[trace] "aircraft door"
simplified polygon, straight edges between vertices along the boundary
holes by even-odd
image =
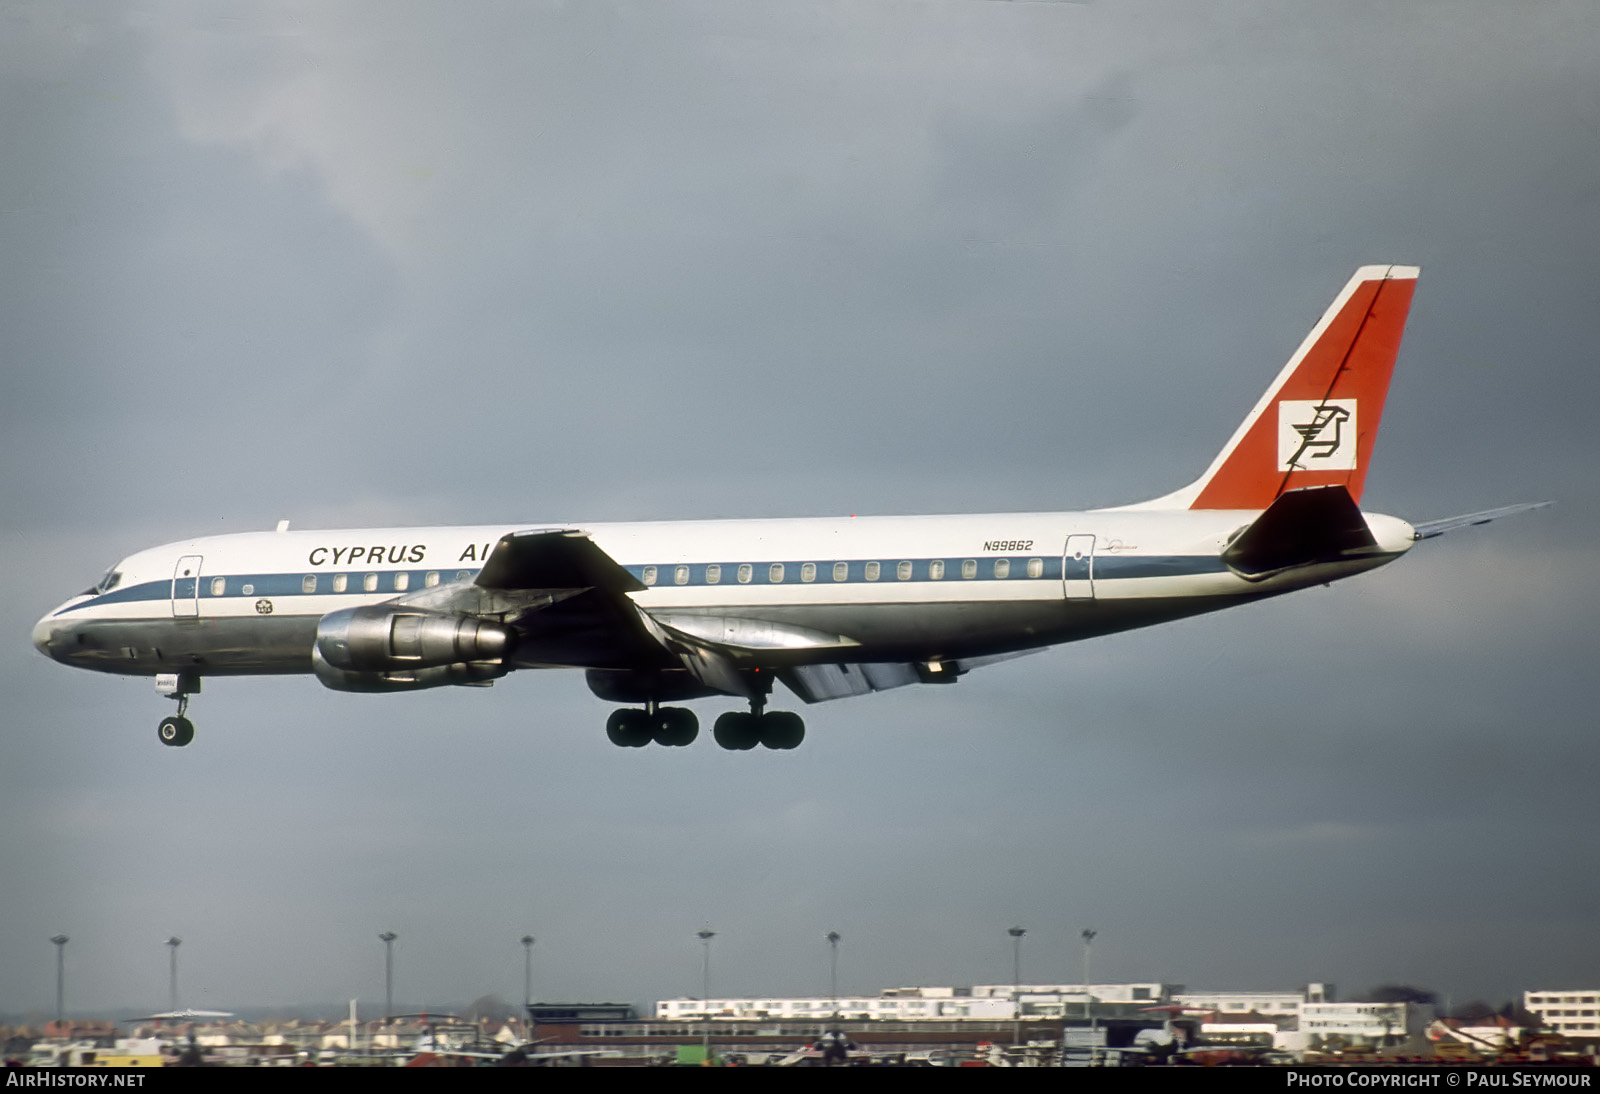
[[[199,586],[202,556],[182,556],[174,569],[171,594],[172,615],[176,618],[195,618],[199,615],[198,608]]]
[[[1093,600],[1095,595],[1093,585],[1093,560],[1096,536],[1090,534],[1070,535],[1066,541],[1063,558],[1063,595],[1068,600]]]

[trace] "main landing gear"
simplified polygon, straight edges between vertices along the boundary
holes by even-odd
[[[624,708],[614,711],[608,719],[606,729],[609,740],[617,746],[638,748],[653,742],[666,746],[679,747],[690,744],[698,737],[699,723],[693,712],[685,708],[659,706],[652,702],[644,708]],[[774,750],[795,749],[805,738],[805,726],[799,715],[784,711],[765,711],[753,702],[751,712],[730,712],[717,717],[712,736],[724,749],[746,751],[761,745]]]
[[[699,723],[694,713],[686,708],[659,706],[652,701],[643,709],[625,708],[614,711],[607,721],[607,734],[612,743],[622,747],[643,747],[653,741],[664,746],[679,747],[692,743],[699,734]]]
[[[805,737],[804,723],[800,716],[791,712],[754,710],[750,712],[729,712],[719,717],[714,726],[713,735],[719,745],[728,750],[752,750],[758,743],[772,750],[789,750],[798,747]]]
[[[176,699],[178,704],[177,715],[162,719],[158,727],[158,739],[167,746],[180,747],[188,745],[194,738],[194,724],[185,717],[190,694],[201,691],[200,677],[187,674],[161,674],[156,677],[156,689],[162,694]]]

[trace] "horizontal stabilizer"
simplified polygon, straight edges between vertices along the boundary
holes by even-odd
[[[1426,539],[1435,537],[1461,528],[1485,524],[1497,519],[1546,507],[1553,503],[1547,501],[1532,503],[1524,503],[1490,510],[1427,522],[1415,524],[1417,540]]]
[[[1247,579],[1258,580],[1293,567],[1339,558],[1375,548],[1376,542],[1363,515],[1343,485],[1299,489],[1281,495],[1223,551],[1222,557],[1231,569]]]

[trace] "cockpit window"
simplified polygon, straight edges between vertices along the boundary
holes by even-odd
[[[93,595],[106,593],[116,588],[120,583],[123,575],[113,567],[93,586],[80,595]]]

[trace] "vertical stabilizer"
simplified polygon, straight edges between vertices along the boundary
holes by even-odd
[[[1339,485],[1359,502],[1419,270],[1411,266],[1378,265],[1359,268],[1201,478],[1173,494],[1132,507],[1263,510],[1288,489]]]

